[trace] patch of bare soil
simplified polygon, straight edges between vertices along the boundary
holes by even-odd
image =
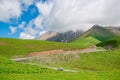
[[[100,51],[102,50],[97,50],[96,46],[94,46],[92,47],[80,50],[67,51],[61,50],[63,49],[58,50],[54,50],[46,51],[38,52],[34,52],[29,54],[28,57],[41,56],[55,54],[65,54],[74,53],[72,54],[79,53],[84,53],[95,52]]]
[[[0,46],[4,45],[8,45],[7,44],[6,42],[0,42]]]
[[[90,47],[92,48],[88,48],[80,50],[80,53],[85,53],[98,51],[96,48],[97,47]]]
[[[44,55],[57,54],[64,53],[66,51],[62,50],[49,50],[51,51],[46,51],[38,52],[34,52],[29,54],[28,57],[39,56]]]
[[[36,52],[30,53],[27,57],[21,58],[16,58],[11,60],[19,61],[23,61],[27,59],[30,59],[34,57],[45,56],[55,54],[73,54],[82,53],[80,54],[85,53],[96,52],[101,51],[105,51],[103,50],[98,50],[96,46],[94,46],[92,47],[80,50],[66,51],[59,49],[61,50],[52,50],[48,51]]]

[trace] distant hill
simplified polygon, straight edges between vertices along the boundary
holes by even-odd
[[[73,40],[78,37],[82,34],[82,31],[80,30],[76,30],[78,31],[73,32],[75,31],[68,31],[63,33],[55,32],[47,32],[43,34],[43,35],[36,39],[39,40],[45,40],[50,41],[61,42],[65,42],[65,43]]]
[[[120,37],[118,37],[104,42],[102,42],[98,44],[97,45],[97,46],[101,46],[107,49],[120,49]]]
[[[90,36],[85,38],[80,39],[76,39],[76,40],[69,43],[74,44],[81,46],[88,47],[89,47],[93,46],[101,42],[102,41],[100,41],[93,37]]]
[[[84,38],[90,36],[91,36],[101,41],[106,41],[113,38],[117,37],[117,35],[116,34],[112,32],[107,29],[106,29],[103,27],[98,25],[94,25],[93,27],[79,37],[80,38]]]
[[[119,36],[120,36],[120,27],[108,26],[110,27],[105,27],[106,29],[114,33]]]

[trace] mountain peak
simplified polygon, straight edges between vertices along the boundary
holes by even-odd
[[[91,28],[80,37],[82,38],[86,37],[91,36],[101,41],[105,41],[112,38],[116,37],[117,35],[110,31],[101,26],[97,25],[93,25],[92,28]]]
[[[96,24],[91,27],[93,28],[99,28],[103,26],[100,26]]]

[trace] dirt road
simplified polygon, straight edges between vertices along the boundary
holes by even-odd
[[[90,47],[92,48],[88,48],[80,50],[67,51],[61,50],[53,50],[49,51],[37,52],[30,53],[27,57],[21,58],[15,58],[10,60],[13,60],[19,62],[21,62],[25,60],[30,59],[41,56],[45,56],[53,54],[71,54],[84,53],[96,52],[105,51],[103,50],[99,50],[95,47]]]
[[[96,46],[94,46],[89,48],[78,50],[74,50],[66,51],[59,49],[61,50],[53,50],[40,52],[34,52],[29,54],[28,57],[31,57],[44,55],[57,54],[63,54],[76,53],[88,53],[92,52],[105,51],[103,50],[98,50]]]

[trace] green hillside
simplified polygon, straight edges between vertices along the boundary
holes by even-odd
[[[105,41],[111,39],[115,37],[117,37],[117,35],[106,29],[100,26],[96,25],[93,26],[93,27],[86,32],[81,36],[79,37],[82,38],[86,37],[91,36],[101,41]]]
[[[49,51],[47,50],[57,50],[61,49],[66,50],[72,50],[81,49],[85,47],[77,45],[64,43],[52,42],[45,41],[35,40],[26,40],[14,39],[4,38],[0,38],[0,55],[2,55],[8,57],[19,56],[17,55],[22,56],[24,56],[32,52]]]
[[[120,55],[119,51],[106,51],[108,52],[103,52],[99,53],[99,52],[88,54],[81,54],[78,56],[82,57],[76,61],[72,62],[66,63],[61,64],[62,67],[70,68],[75,69],[79,72],[75,73],[61,71],[58,71],[52,70],[45,68],[35,65],[37,66],[25,64],[15,62],[1,56],[0,57],[0,80],[40,80],[38,79],[43,80],[120,80],[120,58],[119,54]]]
[[[96,45],[99,46],[106,47],[104,46],[108,47],[107,46],[112,48],[119,49],[120,49],[120,37],[118,37],[104,42],[102,42]]]
[[[101,42],[101,41],[98,40],[93,37],[89,36],[90,37],[81,38],[83,39],[79,38],[69,43],[73,44],[85,47],[90,47]]]

